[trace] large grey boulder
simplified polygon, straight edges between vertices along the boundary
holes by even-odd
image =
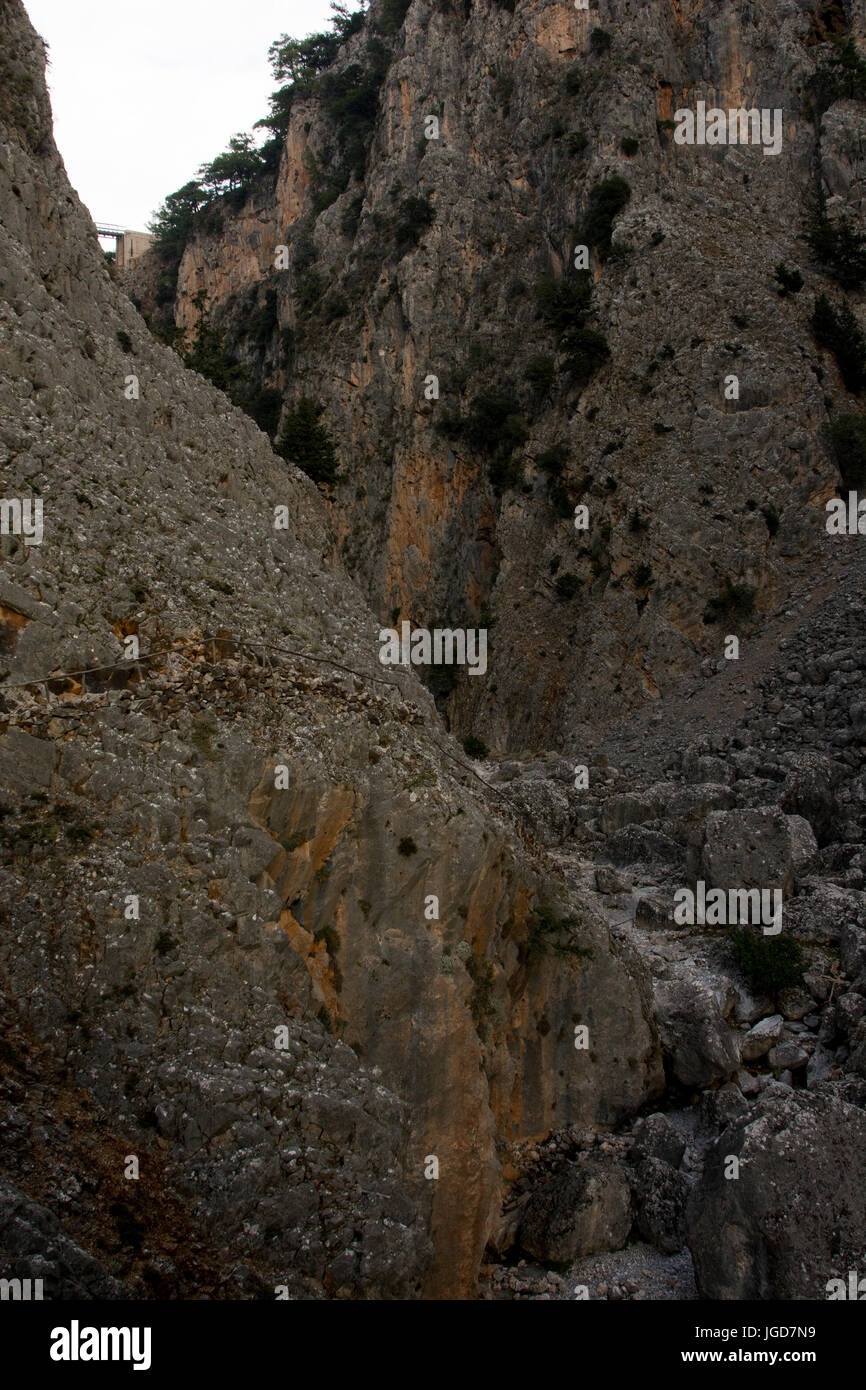
[[[820,844],[826,843],[831,833],[837,813],[836,790],[842,776],[842,768],[829,758],[813,753],[797,755],[795,764],[788,773],[785,781],[781,808],[787,813],[802,816],[809,822]]]
[[[807,871],[818,849],[803,817],[789,817],[776,808],[765,808],[712,812],[706,819],[700,857],[700,875],[710,887],[730,888],[739,887],[781,888],[786,897],[793,891],[797,877]]]
[[[701,1179],[690,1197],[687,1217],[688,1239],[701,1297],[722,1300],[775,1299],[825,1299],[827,1280],[862,1266],[866,1227],[866,1112],[825,1093],[811,1093],[771,1084],[750,1113],[725,1131],[708,1154]],[[730,1155],[739,1158],[739,1177],[724,1176]]]
[[[631,1196],[629,1182],[621,1165],[611,1155],[581,1154],[576,1161],[558,1172],[534,1192],[525,1209],[518,1233],[519,1244],[526,1253],[545,1263],[569,1264],[578,1256],[619,1249],[626,1243],[632,1224]]]
[[[654,986],[654,1003],[666,1072],[680,1085],[694,1089],[700,1089],[737,1074],[740,1059],[736,1036],[727,1024],[711,991],[696,982],[683,979],[657,981]]]
[[[780,1014],[775,1014],[758,1022],[744,1037],[741,1044],[741,1054],[744,1061],[756,1061],[764,1055],[781,1040],[784,1027],[784,1017]]]

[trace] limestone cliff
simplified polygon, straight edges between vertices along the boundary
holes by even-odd
[[[827,427],[849,402],[835,364],[809,331],[813,300],[831,284],[803,235],[821,188],[830,214],[863,217],[863,101],[814,102],[813,82],[835,34],[864,39],[863,5],[796,0],[599,0],[584,12],[565,0],[413,0],[390,44],[365,160],[335,185],[347,124],[317,92],[294,104],[277,176],[262,181],[239,209],[226,202],[216,230],[193,233],[180,265],[173,316],[192,334],[204,302],[235,354],[291,407],[305,394],[323,403],[343,472],[327,498],[345,562],[381,619],[491,623],[489,679],[460,682],[444,703],[454,728],[484,735],[500,753],[552,747],[579,754],[599,730],[688,690],[701,660],[720,657],[722,634],[704,615],[731,584],[754,591],[753,631],[783,614],[797,585],[841,558],[826,542],[823,506],[839,481]],[[587,379],[575,375],[538,288],[568,285],[576,245],[590,248],[592,331],[605,334],[610,354]],[[781,148],[677,145],[673,116],[698,105],[781,111]],[[382,19],[375,0],[363,30],[350,38],[333,65],[337,75],[366,70]],[[773,273],[780,262],[801,269],[805,291],[781,296]],[[611,179],[628,185],[611,227],[597,217]],[[575,531],[574,508],[589,507],[589,530]],[[289,247],[288,268],[276,269],[280,245]]]

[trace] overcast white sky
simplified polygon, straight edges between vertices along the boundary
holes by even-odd
[[[72,183],[94,218],[142,231],[165,196],[194,176],[198,166],[224,149],[230,136],[248,129],[266,113],[273,82],[267,58],[268,45],[283,32],[298,37],[326,28],[330,13],[329,0],[23,0],[32,22],[51,48],[48,81],[54,114],[55,137]]]

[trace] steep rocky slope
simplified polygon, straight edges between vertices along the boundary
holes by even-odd
[[[383,7],[373,2],[364,29],[349,39],[319,88],[293,104],[278,173],[199,220],[179,265],[173,320],[193,338],[203,309],[224,333],[230,355],[291,407],[306,395],[321,403],[343,467],[328,496],[345,561],[382,619],[491,624],[491,671],[484,683],[464,678],[445,702],[453,728],[478,732],[501,754],[554,748],[580,754],[591,732],[682,693],[702,659],[721,656],[723,634],[703,616],[729,582],[755,590],[751,633],[784,612],[796,584],[844,559],[825,537],[823,507],[839,480],[827,437],[829,420],[847,407],[837,368],[808,331],[813,300],[829,283],[803,236],[822,181],[830,214],[862,215],[864,104],[850,100],[816,102],[811,84],[834,32],[864,37],[862,5],[804,0],[600,0],[585,12],[561,0],[413,0],[382,54]],[[674,112],[699,103],[781,111],[781,152],[768,156],[760,146],[686,146],[673,140]],[[586,380],[586,349],[567,346],[575,246],[587,244],[593,291],[588,327],[606,336],[610,357]],[[366,154],[349,170],[342,152],[361,124],[332,97],[359,72],[378,87]],[[773,270],[781,261],[802,270],[806,289],[782,297]],[[153,305],[155,266],[138,272],[135,291]],[[589,530],[574,531],[574,507],[589,506]],[[604,201],[611,180],[625,180],[626,192]],[[738,400],[725,393],[729,377],[739,378]]]
[[[498,1210],[509,1145],[571,1121],[612,1126],[661,1089],[660,1055],[643,971],[586,900],[579,902],[442,730],[428,694],[410,674],[379,665],[376,622],[341,569],[316,487],[275,455],[253,423],[155,341],[108,273],[89,218],[70,189],[52,138],[42,47],[17,0],[0,17],[0,439],[4,498],[43,500],[42,544],[3,534],[0,597],[2,623],[0,957],[7,1037],[0,1061],[9,1108],[3,1121],[4,1206],[0,1226],[5,1268],[48,1278],[48,1293],[237,1297],[286,1286],[292,1296],[449,1297],[469,1293]],[[590,1026],[591,1052],[573,1048],[576,1019]],[[544,949],[551,920],[559,949]]]

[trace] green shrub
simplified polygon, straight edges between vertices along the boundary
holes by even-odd
[[[558,477],[569,457],[570,451],[567,445],[562,442],[558,442],[536,457],[536,465],[553,476]]]
[[[395,236],[399,255],[405,254],[417,244],[435,219],[435,212],[428,198],[412,196],[403,199],[395,226]]]
[[[516,391],[512,383],[506,380],[502,385],[485,388],[473,397],[467,414],[444,414],[438,422],[438,429],[452,439],[462,438],[471,448],[484,452],[489,456],[488,475],[493,486],[500,491],[513,486],[520,476],[520,464],[513,459],[513,452],[529,439],[529,428],[522,416],[514,411]]]
[[[589,139],[587,135],[583,130],[570,132],[566,138],[566,144],[568,149],[571,154],[576,156],[582,154],[588,147],[589,143]]]
[[[233,360],[226,347],[223,335],[212,323],[208,312],[202,311],[197,325],[195,343],[182,357],[186,366],[198,372],[209,380],[219,389],[232,396],[248,379],[247,367]],[[199,298],[199,308],[204,303]]]
[[[562,956],[570,956],[591,959],[593,954],[591,948],[582,948],[575,939],[575,934],[583,925],[577,917],[571,916],[560,918],[555,908],[546,903],[535,907],[530,919],[526,941],[523,952],[525,963],[531,965],[550,953]]]
[[[117,330],[116,336],[119,345],[124,353],[130,354],[133,349],[133,343],[129,334],[124,330]]]
[[[859,393],[866,383],[866,339],[853,312],[846,301],[836,308],[826,295],[822,294],[816,299],[811,322],[811,328],[819,344],[832,352],[846,388],[853,393]]]
[[[639,142],[635,137],[627,136],[621,140],[620,148],[623,154],[628,157],[634,156],[639,151]]]
[[[866,100],[866,64],[852,38],[831,38],[833,49],[808,83],[807,90],[812,101],[813,114],[819,119],[832,104],[841,99]]]
[[[379,22],[382,32],[390,36],[399,31],[411,5],[412,0],[383,0]]]
[[[554,358],[548,355],[535,355],[528,362],[524,374],[527,382],[533,391],[543,395],[550,390],[555,380],[556,368]]]
[[[489,751],[488,747],[483,739],[471,733],[463,739],[462,745],[465,753],[470,757],[476,759],[484,759],[488,757]]]
[[[570,572],[557,576],[554,586],[558,598],[563,601],[568,601],[572,599],[579,593],[582,586],[578,576]]]
[[[708,626],[720,622],[745,622],[753,615],[757,590],[752,586],[744,584],[735,584],[726,576],[720,595],[709,601],[703,615],[703,620]]]
[[[566,335],[561,344],[566,353],[563,369],[570,379],[573,386],[582,389],[589,381],[593,375],[610,357],[610,349],[605,335],[597,329],[586,327],[572,330]]]
[[[866,238],[856,228],[848,216],[844,214],[831,220],[826,214],[823,192],[815,213],[806,232],[806,239],[812,248],[819,262],[844,289],[860,289],[866,282]]]
[[[614,219],[627,204],[631,196],[631,188],[627,181],[620,176],[614,176],[596,185],[590,192],[586,215],[581,230],[576,239],[577,243],[595,247],[601,259],[605,259],[610,251]]]
[[[591,281],[588,273],[582,272],[563,278],[557,278],[551,275],[542,276],[536,283],[535,291],[538,317],[555,333],[558,343],[569,330],[582,328],[590,309],[591,301]]]
[[[278,302],[276,290],[272,288],[266,291],[264,302],[255,307],[247,319],[245,327],[246,335],[260,348],[265,347],[278,328]]]
[[[536,302],[538,315],[555,334],[558,347],[564,358],[562,366],[572,385],[581,389],[610,355],[607,341],[603,333],[586,325],[591,306],[591,282],[587,271],[558,279],[552,275],[541,276],[536,285]]]
[[[632,574],[632,580],[633,584],[636,589],[644,589],[653,585],[655,581],[651,567],[647,564],[643,562],[637,565]]]
[[[307,317],[312,313],[322,298],[327,287],[327,282],[321,273],[313,267],[304,270],[297,276],[294,294],[297,312],[300,317]]]
[[[157,935],[154,948],[157,954],[161,955],[165,955],[169,953],[177,947],[178,943],[171,935],[168,931],[163,930]]]
[[[308,397],[303,397],[295,408],[286,417],[275,448],[276,452],[302,469],[314,482],[329,484],[337,481],[337,458],[334,446],[325,426],[319,421],[325,407]]]
[[[775,507],[772,503],[768,503],[759,508],[767,526],[770,537],[775,537],[778,533],[780,526],[780,519],[777,511]]]
[[[780,293],[784,296],[797,293],[803,288],[804,280],[798,269],[790,270],[784,262],[780,262],[775,269],[774,275],[780,287]]]
[[[397,851],[402,857],[410,857],[417,853],[417,845],[413,838],[409,837],[404,837],[399,840]]]
[[[589,44],[591,53],[595,56],[601,56],[608,52],[612,45],[612,37],[609,32],[601,28],[594,28],[591,34]]]
[[[565,89],[568,95],[573,96],[577,95],[581,91],[583,77],[581,61],[575,61],[567,70],[565,74],[564,83]]]
[[[830,435],[836,462],[841,474],[843,483],[847,489],[858,490],[866,487],[866,416],[850,413],[839,417],[830,425]]]
[[[572,518],[575,503],[570,491],[561,481],[557,480],[552,483],[549,494],[550,503],[557,515]]]
[[[781,990],[798,985],[801,981],[805,965],[800,944],[792,938],[782,935],[767,937],[749,928],[732,928],[730,935],[738,962],[754,991],[776,998]]]

